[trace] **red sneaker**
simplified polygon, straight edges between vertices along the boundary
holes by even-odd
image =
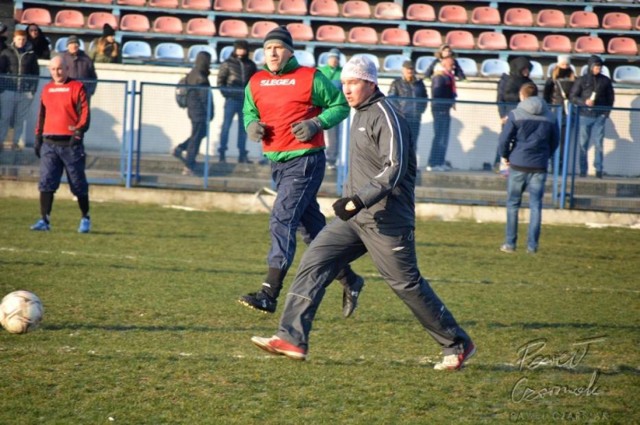
[[[465,362],[475,354],[476,348],[472,341],[469,341],[466,345],[463,353],[446,355],[441,363],[437,363],[434,367],[435,370],[460,370]]]
[[[305,360],[307,354],[305,350],[275,336],[270,337],[272,338],[266,338],[254,336],[250,339],[254,344],[263,350],[276,355],[283,355],[291,359],[298,360]]]

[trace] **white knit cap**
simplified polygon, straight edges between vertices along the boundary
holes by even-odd
[[[557,58],[557,62],[558,64],[565,63],[569,64],[571,63],[570,56],[568,55],[559,55]]]
[[[376,66],[367,56],[354,56],[344,65],[341,75],[341,80],[346,80],[355,78],[372,82],[377,85],[377,71]]]

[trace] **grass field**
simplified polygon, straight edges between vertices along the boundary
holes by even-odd
[[[311,424],[586,423],[640,423],[640,340],[640,232],[626,229],[544,226],[538,255],[499,253],[504,225],[420,221],[416,233],[421,271],[478,345],[478,352],[461,373],[434,372],[433,365],[441,356],[439,349],[380,278],[367,257],[355,263],[355,269],[367,278],[360,306],[352,319],[341,318],[341,289],[336,285],[330,288],[313,327],[308,362],[299,362],[267,355],[249,343],[252,335],[269,336],[276,330],[279,315],[263,315],[240,306],[235,298],[259,287],[265,272],[265,257],[269,244],[267,216],[179,210],[150,206],[110,203],[92,204],[93,232],[86,235],[76,233],[79,215],[75,202],[56,201],[50,234],[28,231],[38,214],[37,200],[0,199],[0,295],[20,288],[34,291],[44,301],[45,317],[40,329],[22,336],[0,331],[0,424]]]

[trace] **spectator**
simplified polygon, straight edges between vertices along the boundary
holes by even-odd
[[[344,196],[332,205],[337,217],[323,229],[304,254],[288,296],[277,332],[272,338],[253,337],[252,342],[265,351],[298,360],[305,360],[309,346],[309,336],[315,315],[322,301],[327,287],[342,267],[368,253],[381,274],[395,293],[409,308],[429,335],[438,343],[444,354],[444,359],[435,365],[436,370],[458,370],[476,351],[473,341],[457,323],[453,316],[421,275],[417,262],[414,236],[415,224],[414,190],[417,170],[415,149],[408,123],[390,104],[377,86],[376,67],[369,58],[350,58],[342,73],[343,89],[349,105],[355,109],[350,136],[349,173],[343,191]]]
[[[90,51],[89,56],[94,63],[117,63],[121,62],[120,53],[120,46],[115,40],[115,30],[106,22],[103,27],[103,35],[93,41],[93,49]]]
[[[55,193],[59,187],[63,171],[66,174],[71,191],[77,198],[82,215],[78,229],[79,233],[88,233],[91,229],[91,221],[89,213],[89,187],[85,173],[86,157],[83,143],[84,133],[88,130],[90,113],[87,95],[83,83],[68,78],[61,56],[55,56],[48,65],[53,80],[45,85],[42,92],[38,118],[35,130],[36,140],[34,147],[35,153],[40,160],[40,178],[39,185],[41,218],[30,229],[36,231],[47,231],[51,229],[50,219]]]
[[[186,84],[189,86],[199,86],[188,88],[187,95],[187,110],[189,119],[191,123],[191,134],[185,141],[177,146],[172,154],[182,160],[184,152],[186,152],[185,166],[182,173],[184,175],[191,176],[195,174],[196,162],[196,158],[200,150],[200,146],[203,138],[207,136],[208,123],[214,118],[214,107],[211,90],[209,89],[211,85],[209,79],[211,63],[211,56],[209,52],[202,51],[197,54],[194,65],[186,77]]]
[[[32,23],[28,25],[26,30],[27,32],[28,41],[32,44],[33,50],[36,55],[38,59],[50,59],[51,52],[50,51],[50,40],[45,36],[41,30],[38,25]]]
[[[537,253],[541,228],[541,218],[542,202],[549,160],[558,145],[558,130],[555,116],[539,96],[535,83],[525,83],[519,90],[520,102],[514,110],[510,112],[499,139],[500,155],[510,168],[507,187],[507,217],[505,241],[500,250],[507,253],[513,253],[516,248],[518,225],[518,215],[524,191],[528,189],[530,214],[527,245],[527,253]]]
[[[36,92],[38,84],[39,68],[37,58],[30,44],[27,40],[27,33],[23,30],[15,30],[13,37],[13,41],[11,45],[0,53],[0,103],[0,146],[4,141],[12,124],[14,129],[12,144],[12,149],[17,149],[19,141],[22,135],[25,121]]]
[[[239,302],[248,307],[269,313],[275,312],[279,295],[286,275],[293,262],[296,249],[296,233],[299,227],[307,245],[327,223],[319,207],[316,197],[324,176],[326,164],[324,149],[323,129],[333,127],[348,116],[349,109],[343,94],[320,72],[313,68],[299,65],[294,55],[292,36],[283,25],[269,32],[265,37],[264,46],[266,61],[265,68],[254,74],[245,90],[244,117],[246,129],[251,140],[261,140],[264,154],[271,162],[271,170],[277,193],[271,212],[270,223],[271,247],[267,257],[268,271],[260,291],[241,296]],[[346,264],[337,277],[343,285],[343,316],[348,317],[353,313],[364,281]]]
[[[5,49],[8,47],[6,43],[7,41],[7,37],[6,35],[8,28],[4,23],[0,22],[0,53]]]
[[[431,107],[433,118],[434,135],[427,167],[426,171],[448,171],[452,168],[445,159],[449,141],[451,116],[450,118],[450,110],[455,107],[455,100],[457,96],[455,78],[452,73],[453,69],[453,58],[449,57],[443,59],[441,63],[437,65],[432,80],[432,88],[431,86],[433,101]]]
[[[408,60],[403,63],[402,68],[402,77],[394,79],[391,84],[388,94],[389,98],[398,97],[404,99],[394,101],[393,104],[397,106],[398,111],[403,115],[409,124],[413,139],[415,142],[414,148],[419,142],[419,135],[422,118],[421,118],[427,107],[428,94],[423,81],[416,78],[414,65],[412,61]]]
[[[89,56],[84,51],[80,49],[78,37],[72,34],[67,40],[67,51],[63,53],[62,58],[66,74],[70,78],[82,81],[85,87],[89,100],[95,92],[97,83],[97,76],[93,62]]]
[[[340,65],[340,50],[336,48],[331,48],[328,53],[326,66],[325,64],[317,69],[326,76],[337,89],[341,90],[342,85],[340,79],[342,68]],[[324,134],[326,146],[327,169],[334,169],[337,162],[339,150],[339,132],[340,124],[326,130],[324,130]]]
[[[543,97],[546,102],[551,105],[558,105],[562,108],[561,135],[565,135],[566,121],[566,117],[568,110],[569,95],[576,78],[575,73],[571,67],[570,58],[567,54],[558,56],[556,67],[553,69],[551,77],[545,82]],[[563,142],[559,144],[560,152],[560,168],[562,168],[562,164],[564,152]]]
[[[456,79],[461,80],[465,80],[466,78],[462,68],[458,62],[455,58],[455,54],[451,48],[448,44],[442,44],[438,50],[433,54],[436,58],[428,67],[425,72],[425,78],[431,78],[434,73],[435,66],[441,62],[443,58],[452,57],[454,60],[454,75]]]
[[[252,163],[248,157],[248,152],[246,149],[246,133],[243,122],[244,118],[243,112],[244,94],[244,89],[249,80],[257,71],[256,64],[248,58],[248,43],[244,40],[237,40],[234,44],[234,50],[230,57],[225,61],[221,65],[218,72],[217,85],[221,88],[221,92],[225,99],[223,123],[220,136],[219,159],[220,162],[225,162],[228,143],[229,131],[233,120],[234,114],[238,116],[237,147],[239,152],[238,163]]]
[[[614,92],[611,80],[601,73],[603,61],[600,57],[593,55],[588,60],[588,73],[578,79],[573,86],[570,95],[571,102],[579,106],[579,119],[580,177],[586,177],[588,169],[587,155],[589,147],[589,142],[593,139],[595,150],[594,166],[596,171],[596,178],[602,179],[604,173],[603,168],[603,145],[606,120],[609,116],[615,100]]]

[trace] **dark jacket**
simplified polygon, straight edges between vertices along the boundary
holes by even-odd
[[[523,84],[533,82],[530,78],[522,75],[524,69],[532,70],[532,65],[529,59],[525,57],[517,57],[510,62],[510,73],[502,75],[498,83],[497,98],[499,114],[502,119],[511,111],[515,108],[519,99],[519,90]],[[509,102],[511,105],[504,104]]]
[[[547,170],[549,159],[558,146],[559,140],[558,127],[554,116],[542,98],[535,96],[526,99],[518,104],[516,109],[510,112],[506,123],[499,137],[499,148],[500,156],[508,159],[512,168],[516,170],[527,172],[537,171],[542,172]]]
[[[454,75],[456,79],[461,80],[465,80],[466,76],[463,71],[457,60],[458,59],[454,59]],[[425,78],[431,78],[435,70],[435,66],[440,63],[440,59],[436,58],[428,67],[425,71]]]
[[[456,98],[456,94],[454,90],[454,82],[450,76],[450,75],[443,72],[437,72],[431,80],[432,81],[431,90],[433,99],[453,100]],[[453,106],[454,102],[447,102],[441,101],[439,102],[433,102],[431,107],[433,112],[441,112],[448,111]]]
[[[564,101],[569,99],[572,87],[575,81],[574,71],[570,67],[565,69],[558,67],[553,70],[553,75],[545,83],[543,94],[543,98],[548,104],[555,105],[562,105]]]
[[[211,87],[209,79],[211,60],[211,56],[206,52],[200,52],[197,56],[193,67],[187,75],[186,84],[192,86],[199,86],[203,88],[190,88],[187,93],[187,109],[189,119],[193,122],[205,122],[213,119],[214,113],[213,95],[210,88]],[[207,111],[209,111],[209,115],[207,118]]]
[[[226,61],[221,64],[218,73],[217,84],[221,89],[222,95],[226,98],[233,98],[240,100],[244,100],[244,89],[250,79],[257,71],[257,67],[255,63],[246,56],[241,59],[236,56],[234,52]],[[232,87],[232,90],[227,89]]]
[[[7,75],[12,77],[5,77],[0,80],[0,91],[6,90],[24,92],[28,91],[33,94],[36,92],[38,84],[39,68],[37,58],[31,45],[28,41],[25,46],[18,51],[13,44],[0,53],[0,75]],[[27,76],[27,78],[17,78],[17,76]]]
[[[596,76],[590,71],[595,63],[602,63],[597,56],[592,56],[588,61],[589,69],[588,73],[578,79],[573,86],[570,95],[570,99],[571,103],[581,106],[580,111],[580,115],[584,116],[595,117],[601,115],[608,117],[611,111],[603,107],[609,108],[613,106],[615,98],[611,79],[600,73]],[[595,92],[595,106],[601,108],[590,108],[586,107],[585,101],[589,99]]]
[[[401,77],[394,80],[391,84],[388,97],[410,98],[416,100],[401,100],[393,101],[393,104],[397,106],[398,110],[410,121],[419,120],[421,116],[427,108],[427,102],[428,96],[426,88],[422,80],[415,79],[410,82]]]
[[[76,55],[73,55],[67,51],[62,55],[62,64],[66,71],[69,78],[80,80],[84,85],[89,96],[93,95],[95,93],[97,82],[97,76],[93,62],[85,52],[81,50],[78,50]]]
[[[47,38],[38,27],[39,32],[37,37],[33,38],[29,36],[28,41],[32,44],[34,53],[35,53],[38,59],[50,59],[51,54],[50,49],[50,42]],[[31,24],[28,26],[33,26],[36,24]]]

